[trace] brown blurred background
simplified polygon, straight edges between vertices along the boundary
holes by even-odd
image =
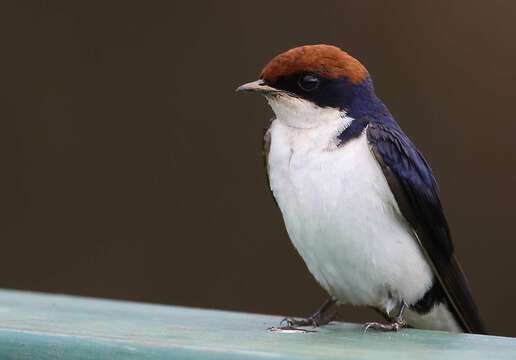
[[[300,44],[331,43],[346,49],[365,63],[373,76],[378,92],[407,133],[427,156],[440,182],[444,205],[455,237],[456,248],[486,322],[495,334],[516,336],[515,321],[516,284],[514,280],[516,151],[515,145],[516,1],[462,1],[422,2],[338,1],[318,2],[298,0],[294,2],[192,2],[100,2],[40,1],[4,2],[0,5],[1,67],[0,88],[1,218],[0,287],[277,314],[307,315],[325,298],[288,240],[279,213],[266,186],[261,154],[262,129],[272,114],[262,98],[235,96],[236,85],[255,79],[264,63],[280,52]],[[368,320],[372,315],[366,310],[343,307],[343,317],[354,322]]]

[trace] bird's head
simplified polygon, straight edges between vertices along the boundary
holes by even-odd
[[[308,45],[291,49],[275,57],[265,66],[258,80],[238,87],[237,92],[252,92],[264,95],[278,118],[297,119],[297,124],[291,125],[302,127],[309,127],[316,126],[316,122],[335,112],[344,112],[350,116],[357,115],[352,113],[367,111],[367,108],[375,105],[376,99],[369,74],[364,66],[357,60],[339,48],[331,45]]]

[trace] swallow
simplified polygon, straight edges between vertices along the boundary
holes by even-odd
[[[327,45],[308,45],[291,49],[275,57],[265,66],[258,80],[240,86],[236,91],[262,94],[275,114],[264,134],[265,161],[270,189],[280,210],[290,239],[313,276],[329,295],[329,299],[312,315],[305,319],[286,318],[283,325],[286,329],[308,325],[324,325],[333,319],[333,304],[347,304],[372,307],[384,316],[385,322],[367,322],[364,329],[396,331],[403,327],[482,334],[486,332],[464,274],[455,256],[449,226],[443,212],[437,183],[427,162],[421,153],[402,130],[384,104],[375,93],[371,76],[359,61],[338,47]]]

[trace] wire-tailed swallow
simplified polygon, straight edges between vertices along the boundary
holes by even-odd
[[[310,272],[331,297],[308,319],[287,319],[287,327],[325,324],[332,319],[331,305],[344,303],[373,307],[384,315],[386,322],[365,323],[366,328],[396,330],[405,325],[417,328],[476,333],[486,333],[464,276],[455,257],[449,229],[440,201],[437,183],[427,162],[396,122],[382,101],[376,96],[370,74],[359,61],[337,47],[326,45],[313,45],[294,48],[273,58],[262,71],[259,80],[240,86],[237,91],[263,93],[275,115],[264,135],[267,173],[272,192],[281,211],[290,239],[304,260]]]

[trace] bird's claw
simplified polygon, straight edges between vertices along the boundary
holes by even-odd
[[[292,319],[286,317],[280,321],[280,327],[292,327],[294,325]]]
[[[280,326],[284,326],[283,325],[291,327],[296,326],[306,326],[319,327],[319,321],[314,317],[312,316],[308,318],[299,319],[291,318],[285,318],[280,322]]]
[[[328,312],[329,308],[337,302],[332,298],[330,298],[313,314],[307,318],[298,319],[286,317],[280,321],[280,327],[272,327],[267,330],[273,332],[317,332],[314,330],[310,330],[298,328],[299,327],[306,327],[311,326],[314,328],[327,324],[334,318],[335,312]]]
[[[363,325],[363,332],[364,334],[370,329],[380,330],[385,332],[390,331],[396,332],[400,330],[401,328],[405,326],[405,322],[401,320],[396,320],[395,322],[389,323],[372,322],[368,322]]]
[[[314,328],[318,326],[316,322],[312,318],[306,319],[285,318],[281,320],[279,327],[271,327],[266,330],[270,332],[289,333],[303,333],[318,332],[314,330],[305,329],[296,326],[313,326]]]

